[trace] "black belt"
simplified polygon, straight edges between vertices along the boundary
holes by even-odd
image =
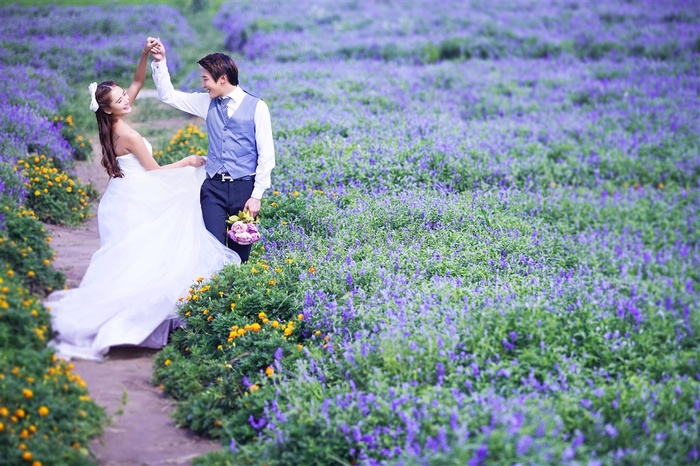
[[[256,176],[252,175],[248,175],[234,179],[227,173],[218,173],[213,176],[207,174],[207,178],[212,180],[224,182],[247,181],[254,180]]]

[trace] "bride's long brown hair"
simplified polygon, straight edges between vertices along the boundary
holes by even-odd
[[[109,108],[111,103],[110,94],[112,90],[118,84],[113,81],[104,81],[97,86],[95,98],[99,106],[98,110],[95,112],[98,126],[98,129],[102,152],[102,157],[101,164],[106,170],[110,178],[121,178],[123,175],[117,162],[117,158],[115,148],[113,127],[117,121],[111,113],[107,114],[104,110]]]

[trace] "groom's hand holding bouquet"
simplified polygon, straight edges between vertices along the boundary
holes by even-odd
[[[239,211],[238,215],[233,215],[228,218],[227,223],[231,225],[227,234],[229,238],[238,244],[245,245],[249,245],[261,239],[261,236],[257,225],[259,221],[247,212]]]

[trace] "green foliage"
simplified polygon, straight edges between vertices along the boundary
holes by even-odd
[[[32,464],[33,460],[45,465],[71,464],[80,465],[94,464],[88,449],[89,439],[100,433],[104,419],[104,411],[89,398],[85,385],[78,375],[72,373],[72,365],[57,359],[46,344],[51,334],[49,315],[35,296],[26,289],[20,280],[11,273],[11,269],[4,267],[0,279],[0,457],[12,464]]]
[[[178,330],[173,336],[171,344],[156,356],[154,382],[162,385],[165,393],[183,401],[177,408],[175,415],[179,422],[205,435],[219,437],[226,431],[235,431],[236,435],[251,438],[254,433],[245,421],[251,410],[242,407],[251,403],[247,396],[263,400],[262,394],[253,394],[256,390],[267,385],[274,374],[272,355],[280,348],[285,355],[299,353],[298,345],[304,325],[299,306],[299,291],[295,285],[302,266],[295,260],[291,258],[275,267],[259,261],[225,269],[206,283],[201,279],[193,286],[179,313],[187,325],[186,329]],[[245,376],[249,380],[248,387],[242,381]],[[255,405],[258,412],[262,406],[261,401]]]
[[[197,155],[206,156],[208,148],[208,135],[192,124],[190,124],[181,129],[173,136],[164,150],[154,151],[154,158],[162,165],[172,163],[190,155]]]
[[[18,161],[17,165],[23,177],[28,180],[25,184],[28,191],[26,202],[27,207],[32,209],[40,220],[50,223],[68,225],[77,225],[86,219],[91,217],[92,202],[99,196],[92,184],[84,185],[73,175],[55,166],[52,158],[36,154],[30,154]]]
[[[33,212],[22,207],[16,208],[5,205],[5,228],[0,234],[0,265],[8,268],[7,272],[8,276],[17,276],[22,282],[24,287],[35,293],[42,295],[63,286],[65,279],[64,275],[53,267],[54,253],[50,245],[51,240],[42,224],[36,217]]]
[[[69,143],[74,152],[74,156],[75,160],[86,161],[90,159],[92,155],[92,140],[79,133],[79,132],[74,124],[71,114],[66,116],[54,116],[54,122],[59,125],[61,134],[65,140]]]

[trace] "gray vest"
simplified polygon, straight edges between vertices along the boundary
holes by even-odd
[[[255,111],[259,98],[246,93],[240,105],[225,124],[225,111],[218,97],[211,100],[206,119],[206,123],[208,135],[208,148],[207,161],[205,167],[207,173],[212,176],[220,172],[226,172],[234,179],[253,174],[256,172],[258,155],[255,137],[255,125],[254,121]]]

